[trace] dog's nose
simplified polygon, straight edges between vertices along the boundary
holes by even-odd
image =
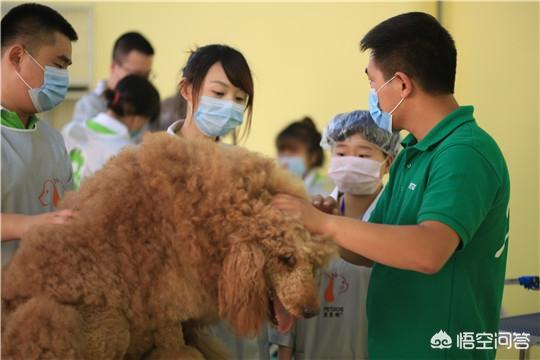
[[[307,319],[313,317],[317,315],[319,311],[315,309],[307,307],[305,307],[303,311],[303,317]]]

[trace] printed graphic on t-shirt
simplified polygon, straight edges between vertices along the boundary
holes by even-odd
[[[47,207],[52,204],[55,209],[57,207],[65,188],[64,182],[57,178],[51,178],[53,179],[48,179],[43,182],[42,190],[38,197],[40,203],[43,207]]]
[[[345,311],[344,306],[331,306],[335,301],[339,297],[347,292],[349,288],[349,283],[343,275],[336,272],[329,273],[324,271],[323,275],[328,279],[327,285],[324,292],[324,299],[328,305],[323,306],[323,317],[328,318],[339,318],[343,317]]]

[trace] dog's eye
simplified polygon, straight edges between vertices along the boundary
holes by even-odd
[[[294,267],[296,263],[294,256],[290,255],[281,255],[283,256],[279,256],[279,260],[284,264],[289,267]]]

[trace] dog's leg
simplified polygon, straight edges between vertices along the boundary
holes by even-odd
[[[221,341],[210,333],[209,329],[198,326],[190,326],[186,324],[184,327],[184,337],[187,344],[196,348],[201,352],[206,359],[219,360],[227,360],[232,358],[228,350]]]
[[[88,359],[85,353],[83,337],[81,331],[82,319],[77,310],[69,306],[64,306],[49,298],[40,297],[31,299],[16,308],[7,319],[2,336],[2,359],[30,360],[35,359]]]
[[[128,321],[122,313],[116,309],[103,307],[99,308],[89,306],[80,310],[85,325],[84,332],[85,348],[90,359],[123,359],[130,345],[130,325]]]
[[[148,359],[155,360],[189,360],[194,359],[199,360],[203,360],[206,358],[195,348],[185,344],[183,330],[181,324],[177,323],[163,327],[157,330],[155,336],[155,348],[149,356]]]

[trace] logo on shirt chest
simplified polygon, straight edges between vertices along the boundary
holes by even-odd
[[[336,300],[336,298],[345,293],[349,290],[349,283],[346,278],[342,275],[336,272],[330,273],[322,273],[328,280],[324,293],[324,300],[330,305]],[[344,306],[324,306],[323,309],[323,317],[338,318],[342,317],[344,312]]]
[[[57,178],[51,178],[53,179],[48,179],[43,182],[42,189],[38,197],[41,206],[46,207],[53,206],[55,209],[58,205],[65,188],[65,185],[63,181]]]
[[[323,308],[323,317],[326,318],[340,318],[343,316],[344,312],[344,307],[342,306],[326,306],[324,307]]]

